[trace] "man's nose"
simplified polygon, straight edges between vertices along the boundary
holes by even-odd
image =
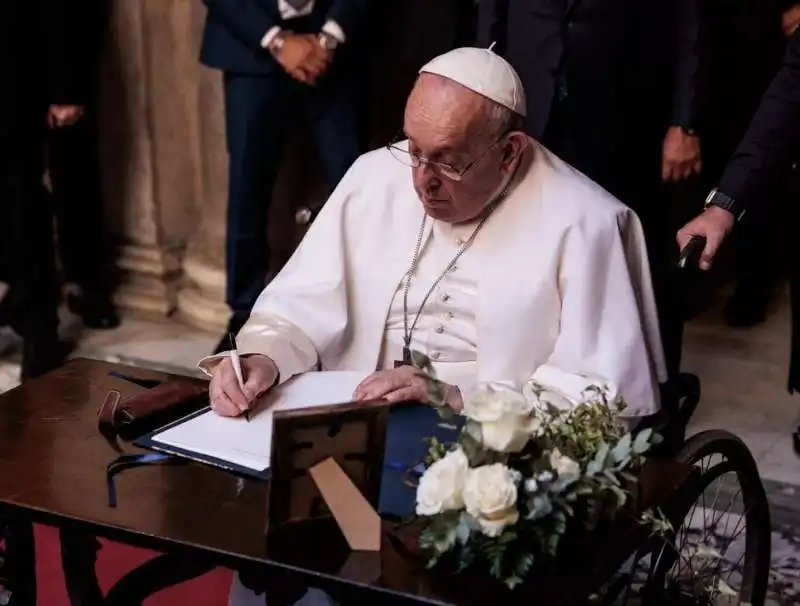
[[[421,163],[420,166],[414,168],[414,179],[418,187],[422,190],[428,193],[435,193],[441,185],[441,180],[428,163]]]

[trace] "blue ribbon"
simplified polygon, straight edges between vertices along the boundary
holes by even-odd
[[[117,495],[114,477],[124,470],[147,465],[160,464],[181,464],[186,463],[186,461],[168,454],[160,453],[145,453],[143,454],[128,454],[122,455],[107,465],[107,477],[108,501],[109,507],[115,508],[117,504]]]

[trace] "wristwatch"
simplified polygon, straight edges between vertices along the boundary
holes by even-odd
[[[282,30],[276,34],[268,46],[269,51],[274,57],[278,57],[282,51],[286,38],[288,32]]]
[[[745,213],[745,209],[742,209],[736,200],[720,191],[718,188],[713,188],[707,197],[705,203],[706,208],[713,205],[723,209],[734,215],[736,221],[739,221]]]
[[[332,52],[336,50],[340,43],[340,42],[336,37],[329,34],[323,31],[319,33],[317,38],[320,45],[325,51]]]

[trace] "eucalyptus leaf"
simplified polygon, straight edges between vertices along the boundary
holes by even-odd
[[[469,540],[471,532],[471,529],[466,517],[462,515],[456,527],[456,539],[461,545],[465,545]]]
[[[638,454],[642,454],[648,451],[650,447],[650,438],[654,431],[650,428],[648,428],[643,430],[638,433],[635,440],[633,444],[633,451]]]
[[[599,446],[599,448],[592,462],[600,466],[599,467],[600,470],[605,469],[610,449],[610,447],[604,440]]]
[[[615,462],[618,463],[629,457],[633,438],[631,434],[627,432],[623,437],[614,447],[611,453]]]

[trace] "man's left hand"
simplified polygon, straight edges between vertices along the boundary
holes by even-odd
[[[354,393],[355,400],[361,400],[384,399],[391,403],[408,402],[417,402],[425,404],[437,404],[431,401],[429,390],[429,383],[432,379],[413,366],[402,366],[394,369],[378,371],[371,374],[357,387]],[[462,409],[463,403],[460,391],[456,386],[443,384],[443,393],[446,404],[458,412]]]
[[[700,139],[696,136],[686,133],[681,127],[670,127],[663,142],[662,165],[662,178],[664,182],[684,180],[694,174],[700,173],[702,166],[701,158]]]
[[[48,126],[51,128],[58,128],[75,124],[82,117],[84,110],[83,106],[71,105],[51,105],[48,110],[47,119]]]

